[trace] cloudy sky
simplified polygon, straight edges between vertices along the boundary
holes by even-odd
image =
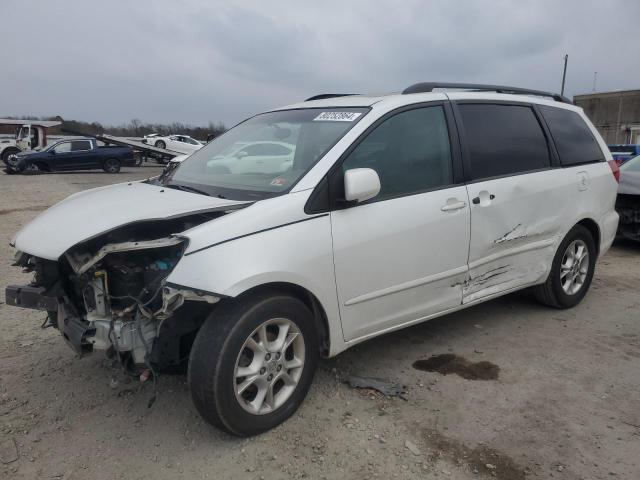
[[[322,92],[395,92],[415,82],[431,80],[504,84],[556,91],[560,89],[563,55],[569,53],[567,95],[592,91],[593,73],[597,71],[597,90],[640,88],[640,0],[548,0],[533,1],[511,0],[400,0],[240,1],[188,0],[0,0],[2,39],[0,43],[0,115],[60,115],[65,118],[116,124],[138,118],[145,122],[180,121],[196,125],[220,121],[230,125],[251,114]]]

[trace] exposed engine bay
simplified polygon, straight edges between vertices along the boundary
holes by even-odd
[[[34,280],[28,286],[8,286],[7,291],[7,304],[47,311],[48,315],[43,327],[51,326],[59,330],[67,343],[80,355],[102,349],[118,359],[125,370],[137,374],[147,367],[151,371],[179,365],[187,359],[191,344],[199,327],[206,317],[207,307],[219,301],[216,295],[166,283],[166,279],[179,261],[187,245],[187,239],[178,235],[182,232],[226,213],[214,212],[196,214],[170,220],[142,222],[126,225],[74,246],[55,262],[18,252],[15,264],[34,274]]]

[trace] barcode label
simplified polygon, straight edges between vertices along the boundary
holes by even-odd
[[[320,113],[313,121],[334,121],[351,122],[358,118],[362,114],[358,112],[335,111],[333,112],[329,111]]]

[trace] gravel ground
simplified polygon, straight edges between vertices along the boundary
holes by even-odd
[[[589,479],[640,479],[640,245],[620,241],[599,263],[590,293],[579,307],[565,311],[541,307],[524,291],[365,343],[322,363],[306,402],[289,421],[269,433],[247,440],[229,437],[203,422],[191,404],[184,375],[165,375],[160,378],[160,394],[153,408],[146,408],[152,392],[149,384],[128,383],[100,353],[78,360],[54,329],[40,330],[43,314],[6,306],[0,294],[0,479],[110,479],[241,478],[245,479],[316,478],[526,479],[531,478]],[[89,173],[12,176],[0,174],[0,287],[29,280],[10,264],[13,253],[8,243],[14,233],[42,210],[76,191],[157,174],[158,167],[127,168],[119,174]],[[406,399],[382,397],[374,391],[354,389],[342,382],[349,373],[387,379],[407,386]],[[443,353],[453,362],[440,367],[447,375],[431,371]]]

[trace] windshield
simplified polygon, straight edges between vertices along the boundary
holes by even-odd
[[[167,176],[164,184],[196,188],[206,194],[241,200],[265,198],[285,193],[349,130],[369,111],[365,108],[341,108],[319,109],[314,108],[273,112],[258,115],[236,126],[191,155]]]
[[[30,129],[29,126],[22,126],[18,131],[16,137],[19,140],[23,139],[28,138],[30,133]]]

